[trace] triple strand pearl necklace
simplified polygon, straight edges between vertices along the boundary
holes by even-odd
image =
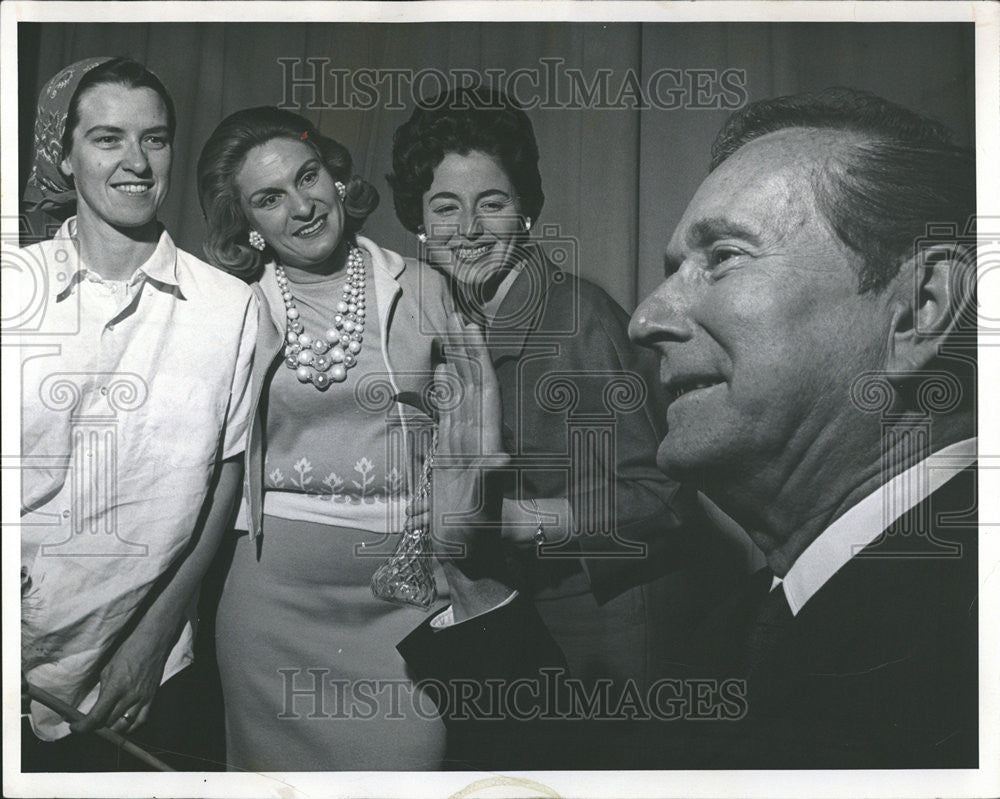
[[[318,390],[324,390],[333,382],[343,382],[346,378],[347,370],[355,366],[361,349],[366,312],[365,305],[366,276],[362,251],[358,246],[352,246],[347,260],[346,277],[342,298],[337,304],[332,327],[321,336],[314,336],[305,331],[284,269],[280,264],[275,267],[276,278],[286,309],[287,325],[286,329],[285,364],[287,368],[295,370],[298,380],[303,383],[312,383]]]

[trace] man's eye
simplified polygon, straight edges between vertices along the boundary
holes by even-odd
[[[727,261],[745,254],[741,250],[731,247],[718,247],[713,249],[710,255],[709,262],[710,266],[715,267]]]
[[[95,141],[98,145],[105,146],[111,146],[115,144],[119,141],[119,137],[112,135],[104,135],[96,138]]]

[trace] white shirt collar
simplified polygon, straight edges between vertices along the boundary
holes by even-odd
[[[62,249],[66,256],[59,261],[62,280],[54,282],[53,291],[57,296],[64,295],[77,283],[84,278],[105,282],[97,273],[87,267],[80,257],[76,242],[77,232],[77,217],[73,216],[66,220],[55,235],[52,240],[65,240],[72,243]],[[161,228],[160,238],[154,251],[144,263],[138,267],[126,283],[132,285],[141,280],[148,278],[165,285],[179,287],[176,247],[166,230]]]
[[[944,448],[890,480],[838,518],[805,549],[795,561],[784,578],[775,577],[772,586],[782,585],[792,612],[795,616],[814,594],[855,555],[872,542],[896,520],[974,462],[977,456],[977,438],[969,438]]]

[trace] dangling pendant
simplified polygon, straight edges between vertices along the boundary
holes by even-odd
[[[534,542],[538,545],[544,544],[546,541],[546,539],[543,526],[539,523],[536,530],[534,534]]]

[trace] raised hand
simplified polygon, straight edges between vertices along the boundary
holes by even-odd
[[[501,548],[499,511],[502,495],[490,488],[497,471],[503,469],[510,460],[502,445],[501,428],[501,405],[499,385],[481,331],[455,314],[448,319],[447,362],[438,366],[435,372],[435,386],[440,408],[430,496],[415,500],[408,509],[408,529],[429,525],[435,553],[443,566],[451,588],[456,620],[492,607],[509,595],[510,589]]]

